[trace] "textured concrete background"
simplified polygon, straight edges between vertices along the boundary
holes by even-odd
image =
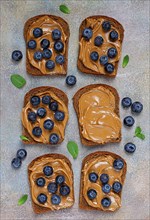
[[[138,1],[134,0],[130,1],[117,0],[93,1],[78,1],[36,0],[32,1],[20,0],[16,1],[12,0],[8,1],[1,1],[1,106],[1,120],[2,124],[1,129],[1,220],[31,219],[44,220],[48,219],[57,220],[93,219],[130,220],[136,219],[143,220],[147,220],[150,218],[149,213],[149,143],[149,91],[149,28],[149,1],[144,0]],[[130,129],[122,128],[123,138],[120,144],[108,144],[107,146],[90,148],[81,145],[79,137],[76,115],[73,108],[71,99],[74,93],[80,88],[91,83],[105,83],[113,86],[118,90],[121,99],[125,96],[130,96],[134,101],[139,100],[144,104],[144,110],[139,116],[135,116],[135,126]],[[72,88],[67,88],[65,84],[65,78],[61,77],[32,77],[26,73],[25,65],[25,43],[23,37],[23,27],[26,20],[33,16],[46,13],[62,16],[69,24],[71,33],[69,45],[69,61],[68,74],[72,74],[76,75],[78,81],[76,86]],[[24,94],[29,90],[34,87],[44,85],[55,86],[66,92],[69,98],[69,105],[70,119],[66,131],[65,141],[59,147],[52,147],[40,145],[28,146],[23,145],[19,139],[21,132],[21,126],[20,115],[23,103]],[[78,209],[79,186],[81,162],[86,155],[97,150],[105,150],[117,153],[126,159],[128,166],[128,170],[125,185],[123,191],[122,208],[114,213],[106,213],[95,211],[89,212]],[[76,66],[78,49],[78,31],[80,23],[85,17],[98,14],[103,15],[112,16],[122,23],[125,29],[125,36],[123,45],[122,56],[116,79],[107,79],[90,75],[83,74],[78,71]],[[35,215],[32,210],[27,177],[27,165],[36,157],[43,154],[52,152],[55,153],[63,153],[71,160],[73,167],[75,179],[75,203],[73,208],[55,212],[51,212],[41,215]],[[19,148],[25,148],[29,154],[18,171],[13,170],[10,165],[12,159]],[[10,75],[14,73],[21,74],[27,81],[26,85],[23,89],[19,90],[12,85],[10,81]],[[68,140],[76,140],[79,146],[79,155],[77,159],[73,160],[67,151],[66,146]],[[24,57],[19,64],[14,64],[11,60],[11,54],[14,49],[19,49],[23,52]],[[128,141],[132,141],[136,144],[137,148],[136,152],[132,155],[128,155],[124,152],[123,147]],[[143,141],[133,137],[135,127],[140,125],[147,138]],[[20,196],[25,193],[29,194],[29,200],[22,206],[18,208],[17,203]],[[66,3],[71,10],[71,15],[66,15],[58,10],[61,3]],[[121,66],[123,56],[127,54],[131,57],[128,65],[124,70]],[[120,108],[121,118],[131,113],[130,110],[124,110]]]

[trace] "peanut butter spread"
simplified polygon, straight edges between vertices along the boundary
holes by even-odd
[[[111,63],[115,66],[118,61],[119,61],[121,54],[121,43],[119,33],[118,34],[118,39],[114,42],[110,41],[109,36],[110,32],[114,30],[118,32],[117,29],[116,24],[115,26],[112,22],[111,25],[111,30],[108,32],[104,32],[104,30],[102,28],[102,23],[107,19],[101,18],[87,18],[86,21],[86,27],[92,29],[93,35],[91,39],[87,41],[82,36],[79,43],[80,47],[79,58],[85,67],[89,69],[102,74],[106,74],[107,73],[104,68],[104,66],[100,64],[99,59],[96,61],[91,60],[90,57],[91,52],[95,51],[99,54],[99,58],[100,57],[104,55],[107,55],[107,52],[109,48],[116,48],[117,52],[117,53],[116,57],[112,58],[109,58],[109,63]],[[95,46],[94,43],[94,39],[98,36],[102,36],[103,40],[104,40],[103,44],[99,47]],[[116,75],[117,70],[116,67],[111,75]]]
[[[41,157],[41,158],[34,162],[33,166],[29,168],[29,171],[31,171],[31,173],[29,177],[31,187],[31,191],[33,202],[39,206],[43,207],[48,208],[51,210],[57,210],[68,207],[72,206],[74,202],[73,190],[73,186],[72,171],[71,169],[64,159],[55,159],[51,157]],[[63,175],[65,178],[65,183],[70,187],[70,191],[69,195],[65,196],[61,196],[61,203],[58,205],[53,205],[51,202],[51,198],[52,194],[48,192],[48,191],[47,187],[50,182],[55,182],[56,176],[59,175]],[[44,175],[43,170],[43,169],[45,166],[49,166],[53,167],[54,172],[53,173],[51,176],[47,177]],[[42,193],[46,195],[47,196],[47,200],[46,203],[42,204],[38,202],[37,198],[40,193]],[[44,178],[46,182],[43,188],[36,185],[36,179],[40,177],[42,177]]]
[[[59,29],[61,32],[61,40],[64,44],[64,48],[62,53],[60,54],[64,55],[66,52],[66,46],[65,44],[67,39],[67,35],[64,32],[63,28],[59,22],[55,20],[50,17],[45,15],[39,18],[34,22],[31,24],[28,30],[26,35],[27,37],[27,42],[31,40],[36,40],[37,45],[35,49],[28,49],[27,47],[27,54],[30,64],[41,71],[44,75],[45,74],[65,73],[64,65],[62,65],[55,63],[55,67],[53,70],[48,70],[45,65],[47,60],[45,59],[40,60],[42,61],[38,61],[34,59],[34,55],[35,51],[42,51],[41,45],[40,44],[43,39],[46,39],[50,41],[50,45],[49,48],[52,52],[52,56],[51,56],[50,60],[53,60],[55,62],[55,58],[58,54],[54,49],[54,41],[52,38],[52,31],[55,29]],[[34,28],[38,28],[37,27],[42,29],[43,30],[43,34],[41,37],[35,38],[34,39],[33,32]]]
[[[96,183],[90,182],[89,178],[89,174],[92,172],[95,172],[100,177],[101,174],[104,173],[108,175],[109,175],[109,184],[111,187],[116,180],[122,184],[123,184],[123,169],[121,170],[115,170],[113,167],[114,158],[112,156],[108,155],[103,155],[96,158],[91,159],[87,162],[86,162],[82,171],[83,175],[83,195],[87,203],[91,206],[96,208],[100,208],[103,210],[115,211],[117,209],[121,206],[121,194],[114,193],[112,189],[108,194],[105,194],[102,190],[102,184],[100,181],[100,179],[98,179]],[[92,200],[89,199],[87,195],[87,191],[90,189],[92,189],[96,190],[97,194],[96,198]],[[106,208],[101,205],[101,201],[105,196],[111,200],[111,205],[108,207],[110,208]]]
[[[51,133],[56,133],[59,137],[59,139],[64,139],[65,129],[69,116],[68,110],[66,106],[62,100],[52,92],[50,91],[46,91],[44,92],[40,92],[36,94],[36,95],[40,97],[40,99],[44,96],[49,95],[53,100],[57,101],[57,102],[59,106],[59,110],[64,112],[65,113],[65,117],[63,121],[59,121],[55,120],[54,116],[54,112],[50,110],[48,105],[44,105],[41,101],[40,104],[40,106],[36,107],[32,106],[29,99],[28,103],[24,106],[24,107],[22,111],[22,122],[25,129],[27,129],[27,130],[29,134],[34,140],[35,141],[47,144],[49,143],[49,138]],[[38,116],[35,123],[30,122],[28,119],[28,113],[32,111],[36,113],[38,107],[42,107],[46,109],[46,115],[44,118],[40,118]],[[43,124],[46,119],[50,119],[54,122],[54,126],[52,130],[51,131],[49,130],[44,129]],[[39,126],[42,130],[42,135],[39,137],[34,136],[32,133],[33,128],[37,126]]]
[[[115,97],[112,92],[108,89],[101,86],[99,86],[99,87],[91,89],[91,90],[86,92],[82,95],[81,96],[79,100],[79,122],[82,128],[82,134],[85,139],[98,143],[105,144],[103,143],[111,142],[112,139],[116,139],[119,138],[120,133],[121,129],[121,123],[120,119],[116,113],[114,112],[115,108]]]

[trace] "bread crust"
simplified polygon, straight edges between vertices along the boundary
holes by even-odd
[[[65,59],[64,67],[65,71],[65,74],[63,73],[57,72],[54,74],[43,74],[40,70],[35,67],[31,65],[27,55],[27,48],[26,51],[26,69],[29,74],[36,76],[40,76],[55,75],[66,75],[67,74],[68,60],[68,47],[70,32],[68,23],[63,19],[61,17],[47,14],[41,14],[43,15],[38,15],[31,18],[27,20],[24,26],[24,38],[27,45],[27,36],[26,34],[28,29],[30,28],[31,24],[41,17],[46,16],[47,16],[55,20],[59,23],[60,23],[63,28],[65,35],[66,33],[67,39],[65,44],[66,46],[66,50],[64,55]]]
[[[116,89],[108,85],[104,84],[93,84],[86,86],[78,90],[73,97],[73,102],[74,108],[76,112],[78,120],[78,124],[80,136],[81,141],[83,145],[88,146],[93,146],[104,145],[102,144],[96,143],[92,141],[85,139],[82,134],[82,127],[80,126],[79,119],[79,100],[82,95],[87,92],[94,88],[96,88],[100,86],[102,86],[107,89],[108,89],[114,94],[115,98],[115,108],[114,112],[116,113],[118,117],[120,117],[119,110],[119,101],[120,99],[118,93]],[[120,142],[121,140],[121,133],[120,131],[119,138],[117,139],[112,139],[111,142]]]
[[[86,19],[91,19],[89,18],[97,19],[101,18],[106,19],[106,20],[111,22],[116,26],[118,31],[119,31],[120,35],[120,40],[121,44],[122,44],[124,36],[124,29],[122,25],[116,20],[113,18],[106,16],[100,15],[96,15],[94,16],[90,16],[84,19],[81,24],[79,30],[79,43],[82,37],[82,31],[87,27],[86,24]],[[77,66],[80,71],[84,73],[98,75],[103,75],[103,76],[112,78],[116,77],[117,74],[113,75],[108,73],[109,74],[103,74],[90,69],[84,66],[84,64],[80,61],[79,56],[79,51],[78,53],[78,57]],[[115,65],[116,70],[116,74],[117,73],[119,61],[117,61]],[[79,50],[80,52],[80,47]]]
[[[24,98],[24,103],[23,107],[27,106],[26,105],[30,100],[31,96],[33,96],[40,92],[50,91],[49,90],[52,92],[62,100],[68,109],[68,100],[67,96],[63,91],[58,89],[54,87],[44,86],[40,86],[42,87],[38,87],[34,88],[27,92]],[[26,128],[25,129],[23,125],[22,126],[22,135],[27,137],[30,140],[28,141],[21,140],[24,142],[22,143],[29,144],[40,144],[37,142],[31,137]],[[58,143],[59,144],[64,140],[61,138]],[[45,143],[40,143],[43,144]],[[50,145],[52,145],[51,143]]]
[[[85,163],[91,159],[95,158],[95,159],[99,157],[100,156],[108,155],[113,157],[115,159],[119,159],[123,160],[124,164],[123,170],[123,174],[122,185],[123,185],[125,180],[127,169],[127,164],[125,160],[120,156],[111,152],[103,151],[99,151],[92,153],[88,155],[83,159],[82,164],[80,180],[80,188],[79,201],[79,205],[80,209],[89,210],[98,210],[102,211],[101,208],[97,207],[93,207],[89,205],[86,201],[83,196],[83,189],[84,185],[83,180],[83,171],[82,171],[85,165]],[[121,199],[122,192],[119,192],[119,195]],[[113,211],[107,210],[104,211],[108,212],[112,212]]]
[[[28,166],[28,179],[30,187],[31,199],[32,197],[31,185],[30,182],[30,176],[31,172],[30,169],[34,164],[34,163],[42,158],[50,157],[54,159],[64,159],[66,163],[67,163],[71,170],[71,175],[73,184],[72,188],[73,186],[73,199],[75,203],[74,192],[74,180],[72,167],[71,163],[67,157],[65,155],[61,154],[46,154],[41,156],[40,156],[34,159]],[[37,214],[41,214],[48,211],[53,211],[49,209],[44,207],[38,206],[38,205],[34,203],[33,199],[32,199],[32,203],[33,211]],[[70,208],[69,206],[68,208]]]

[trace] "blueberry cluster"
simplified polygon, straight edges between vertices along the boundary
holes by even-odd
[[[66,184],[65,183],[65,177],[62,175],[58,175],[55,180],[55,182],[50,182],[47,187],[48,193],[52,194],[51,195],[51,203],[54,205],[59,205],[61,202],[61,196],[68,196],[70,192],[70,187]],[[46,180],[44,179],[47,178],[48,178],[53,175],[53,168],[50,166],[45,166],[43,169],[43,174],[44,172],[45,178],[42,178],[44,177],[40,177],[36,179],[36,185],[41,188],[45,186],[46,182]],[[40,193],[37,197],[38,202],[42,204],[46,203],[47,201],[47,195]],[[60,195],[57,194],[59,193]]]
[[[99,63],[104,66],[105,71],[110,74],[113,73],[114,69],[114,65],[111,63],[109,63],[109,59],[112,59],[116,57],[117,55],[117,51],[115,47],[112,47],[108,49],[107,54],[108,55],[104,55],[100,57],[99,58],[99,54],[95,51],[92,51],[90,55],[91,60],[96,62],[97,61],[99,60]],[[114,30],[113,29],[110,33],[111,27],[111,23],[108,21],[104,21],[102,24],[102,28],[104,32],[110,32],[109,35],[109,40],[113,42],[116,42],[114,41],[118,40],[118,33]],[[82,35],[86,41],[90,40],[92,38],[93,34],[93,32],[91,28],[85,28],[82,33]],[[94,40],[94,45],[98,47],[100,47],[104,42],[104,38],[103,40],[102,36],[97,36]]]
[[[55,120],[60,122],[64,120],[65,116],[65,113],[61,111],[58,110],[58,103],[49,96],[47,95],[42,97],[42,101],[39,96],[33,96],[30,98],[30,102],[33,107],[37,107],[39,106],[41,101],[44,105],[48,105],[50,110],[54,113],[54,116]],[[36,111],[37,112],[33,111],[28,112],[28,120],[32,123],[34,124],[36,121],[37,117],[42,118],[43,118],[46,116],[47,112],[45,108],[43,107],[39,107]],[[51,131],[54,127],[55,126],[54,122],[50,119],[48,119],[44,121],[43,125],[44,129]],[[59,142],[59,138],[58,134],[54,133],[51,133],[49,140],[51,144],[56,144]],[[32,134],[36,137],[40,137],[42,134],[42,130],[39,126],[35,126],[32,131]]]
[[[46,68],[49,70],[53,70],[55,67],[55,63],[56,61],[57,64],[61,65],[65,62],[65,58],[64,57],[61,53],[64,49],[64,44],[61,40],[61,31],[57,29],[54,29],[52,32],[52,38],[55,42],[54,43],[54,49],[58,55],[55,58],[55,62],[50,59],[52,56],[52,52],[50,49],[50,41],[47,39],[46,38],[41,40],[40,44],[41,48],[41,50],[36,51],[34,54],[34,59],[37,61],[42,61],[40,60],[45,59],[47,60],[45,64]],[[33,36],[36,38],[38,38],[42,36],[43,34],[43,30],[40,28],[35,28],[33,31]],[[36,49],[37,45],[36,40],[31,40],[27,43],[27,47],[32,50],[35,49]]]
[[[23,158],[24,160],[27,155],[27,151],[24,149],[20,149],[17,151],[16,158],[13,159],[11,163],[13,168],[18,169],[20,167],[21,167],[22,162]]]
[[[109,180],[109,175],[105,173],[102,173],[99,178],[98,175],[98,174],[94,172],[92,172],[89,174],[89,178],[90,182],[95,183],[99,180],[102,188],[102,191],[106,194],[110,193],[111,189],[114,193],[120,193],[122,189],[122,184],[120,182],[116,181],[110,187]],[[114,170],[115,169],[119,171],[119,170],[123,169],[124,165],[124,162],[120,159],[115,159],[113,163]],[[106,208],[107,208],[111,205],[111,201],[109,197],[105,196],[101,201],[101,205]],[[87,195],[90,200],[92,200],[96,198],[97,194],[96,190],[92,189],[90,189],[87,191]]]

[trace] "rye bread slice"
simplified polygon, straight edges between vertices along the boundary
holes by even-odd
[[[73,187],[73,199],[75,202],[74,193],[74,179],[72,167],[71,163],[67,157],[62,154],[47,154],[40,156],[34,159],[28,166],[28,178],[30,189],[31,196],[32,202],[33,211],[37,214],[41,214],[48,211],[53,211],[49,209],[48,208],[39,206],[36,204],[34,202],[32,198],[32,193],[31,189],[30,176],[31,172],[30,169],[34,164],[34,163],[42,158],[51,157],[54,159],[64,159],[66,163],[67,163],[70,168],[71,172],[70,174],[72,179],[73,184],[72,189]],[[69,206],[68,208],[70,208]]]
[[[26,105],[30,100],[30,98],[40,92],[50,91],[52,92],[62,100],[68,109],[68,99],[66,94],[62,91],[54,87],[44,86],[40,86],[42,87],[37,87],[32,89],[28,92],[26,94],[24,98],[24,102],[23,107],[27,106]],[[26,128],[25,129],[23,125],[22,126],[22,135],[28,138],[30,140],[28,141],[23,141],[22,139],[23,143],[28,144],[35,144],[39,143],[37,142],[31,137]],[[64,140],[61,138],[58,143],[59,144]],[[42,144],[44,144],[43,142]]]
[[[79,202],[79,206],[81,209],[88,210],[101,210],[101,208],[97,207],[93,207],[88,204],[85,199],[83,195],[83,189],[84,185],[83,178],[83,170],[86,163],[86,162],[90,162],[91,159],[95,158],[95,159],[101,156],[107,155],[111,156],[115,159],[119,159],[123,160],[124,164],[123,170],[122,183],[122,187],[123,185],[125,180],[127,169],[127,164],[125,160],[121,157],[118,155],[111,152],[103,151],[98,151],[93,153],[92,153],[88,155],[83,159],[82,164],[80,180],[80,187]],[[121,199],[122,191],[117,194],[120,196]],[[108,210],[106,210],[104,211],[110,212],[109,208]]]
[[[73,102],[74,108],[76,112],[78,120],[78,124],[79,128],[80,138],[83,145],[88,146],[92,146],[103,145],[89,140],[85,139],[82,134],[82,127],[79,122],[79,100],[82,95],[83,94],[89,91],[94,88],[96,88],[100,86],[104,86],[103,87],[110,90],[115,97],[115,111],[114,111],[118,116],[119,117],[120,117],[119,110],[119,101],[120,99],[118,93],[116,89],[108,85],[104,84],[93,84],[86,86],[78,90],[73,97]],[[120,142],[121,140],[121,133],[120,131],[119,138],[117,139],[112,139],[111,142]]]
[[[27,43],[27,38],[26,33],[27,35],[27,30],[30,28],[31,24],[41,17],[46,16],[47,16],[53,19],[60,24],[63,28],[65,35],[66,33],[67,39],[65,44],[66,46],[66,50],[64,55],[65,59],[64,67],[65,71],[65,74],[59,72],[55,72],[57,73],[51,75],[66,75],[67,74],[68,60],[68,47],[70,32],[68,23],[63,19],[61,17],[47,14],[41,14],[43,15],[38,15],[27,20],[24,26],[24,37],[26,45]],[[45,76],[50,75],[52,74],[43,74],[41,71],[30,64],[27,54],[27,49],[26,51],[26,69],[29,74],[36,76]]]
[[[114,25],[117,29],[120,36],[120,41],[122,46],[122,44],[124,36],[124,29],[122,25],[116,20],[113,18],[105,16],[99,15],[95,15],[97,16],[90,16],[84,19],[81,24],[79,30],[79,43],[82,37],[82,31],[87,27],[86,20],[87,19],[94,18],[92,19],[97,19],[102,18],[108,21]],[[108,74],[110,73],[103,74],[99,72],[92,70],[84,66],[84,64],[80,61],[79,57],[79,53],[78,52],[78,57],[77,66],[80,71],[84,73],[99,75],[102,75],[108,77],[115,77],[117,75],[118,65],[119,61],[115,63],[116,74]],[[80,47],[79,50],[80,52]]]

